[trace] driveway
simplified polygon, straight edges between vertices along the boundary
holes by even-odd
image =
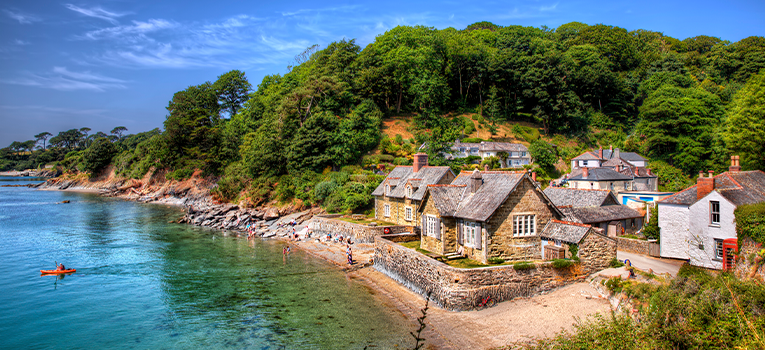
[[[675,277],[679,269],[685,262],[681,260],[657,258],[639,254],[621,251],[617,251],[617,257],[620,261],[624,261],[625,259],[629,259],[632,265],[637,268],[646,272],[650,269],[657,274],[668,273]]]

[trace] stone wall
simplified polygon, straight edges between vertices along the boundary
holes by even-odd
[[[610,262],[617,257],[617,241],[612,238],[596,233],[591,230],[582,240],[579,245],[578,255],[585,268],[590,271],[595,271],[604,269],[610,267]]]
[[[389,234],[408,233],[413,233],[415,227],[409,226],[370,226],[348,222],[331,217],[323,216],[315,216],[312,220],[314,221],[313,232],[321,235],[332,234],[341,234],[345,237],[351,236],[354,242],[365,243],[374,243],[374,236],[379,236],[385,234],[385,228],[389,229]]]
[[[511,265],[507,265],[468,269],[455,268],[421,254],[416,251],[392,242],[389,235],[375,237],[375,249],[374,264],[375,268],[415,292],[424,296],[430,294],[431,300],[444,309],[460,311],[474,309],[487,295],[498,302],[531,295],[550,290],[575,282],[577,278],[591,272],[587,264],[576,264],[571,267],[563,269],[553,268],[551,263],[537,263],[535,269],[517,270]]]
[[[758,253],[763,249],[763,245],[761,243],[757,243],[750,238],[746,237],[739,239],[739,251],[734,270],[736,276],[741,279],[747,279],[754,278],[765,282],[765,265],[762,257],[758,257]]]
[[[645,240],[633,239],[622,237],[613,237],[616,241],[618,250],[628,252],[646,255],[649,255],[649,242]]]

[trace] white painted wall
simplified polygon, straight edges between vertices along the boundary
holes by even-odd
[[[689,256],[691,265],[715,269],[722,269],[722,261],[715,259],[715,244],[714,239],[724,239],[737,237],[735,230],[734,213],[736,206],[731,203],[716,191],[712,192],[697,202],[690,206],[690,233]],[[720,224],[710,224],[710,201],[718,201],[720,204]],[[698,246],[703,245],[703,250]]]
[[[587,165],[585,165],[584,160],[572,160],[571,164],[572,168],[583,167],[590,167],[588,168],[600,167],[600,161],[596,160],[587,160]]]
[[[682,205],[662,203],[657,203],[659,228],[661,228],[660,253],[661,257],[684,259],[689,259],[689,242],[690,212],[689,207]]]

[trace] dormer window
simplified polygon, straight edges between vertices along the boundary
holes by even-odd
[[[411,186],[407,186],[406,191],[406,193],[407,197],[411,198],[413,194],[413,190]]]
[[[388,184],[386,184],[385,189],[385,194],[388,195],[390,194],[390,185]]]

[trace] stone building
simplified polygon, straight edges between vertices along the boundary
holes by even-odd
[[[604,230],[611,237],[634,233],[642,229],[645,213],[619,204],[612,192],[608,190],[595,190],[552,187],[548,187],[544,192],[565,215],[567,221],[587,224]]]
[[[556,220],[550,220],[541,232],[542,251],[543,259],[548,260],[573,257],[571,246],[576,246],[576,254],[584,264],[588,264],[593,267],[602,268],[609,266],[610,261],[616,257],[617,243],[615,239],[605,236],[604,231],[586,224],[568,222]]]
[[[614,194],[633,191],[658,191],[658,178],[647,166],[647,160],[636,153],[630,152],[621,152],[619,148],[606,150],[600,149],[586,152],[572,159],[571,165],[572,171],[567,180],[572,188],[589,189],[610,189]]]
[[[398,166],[394,168],[376,189],[372,193],[375,199],[375,219],[401,225],[409,225],[416,226],[420,221],[421,204],[428,185],[437,184],[449,184],[456,177],[449,167],[428,166],[427,154],[417,153],[414,157],[414,166]]]
[[[688,260],[691,265],[715,269],[721,269],[723,265],[722,260],[724,255],[723,244],[724,239],[737,238],[735,216],[734,212],[737,206],[765,202],[765,172],[759,170],[753,171],[740,171],[737,156],[733,156],[729,170],[716,176],[710,171],[708,177],[700,173],[695,185],[657,202],[659,226],[661,230],[660,249],[662,257],[682,259]]]
[[[430,252],[443,255],[456,254],[462,255],[486,264],[489,259],[495,257],[510,261],[519,260],[541,260],[541,244],[539,232],[551,219],[559,219],[564,216],[545,195],[526,172],[498,172],[476,170],[472,172],[462,172],[450,185],[429,185],[421,207],[421,248]]]

